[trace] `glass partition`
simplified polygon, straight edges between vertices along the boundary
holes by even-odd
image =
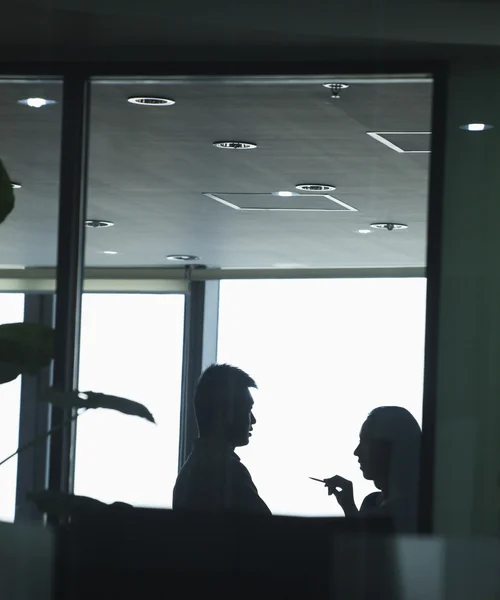
[[[18,448],[21,378],[19,377],[13,381],[0,385],[0,461],[12,454]],[[14,457],[0,467],[0,521],[14,521],[16,500],[17,457]],[[22,322],[24,314],[24,294],[13,294],[4,293],[0,295],[0,324]]]
[[[0,160],[4,169],[0,175],[0,243],[0,292],[32,291],[30,275],[34,269],[50,269],[52,282],[57,260],[57,248],[60,158],[62,111],[62,80],[58,78],[5,76],[0,71]],[[2,432],[0,443],[0,461],[46,430],[49,410],[47,404],[39,410],[47,416],[41,429],[20,426],[20,403],[21,377],[17,376],[14,380],[0,383]],[[45,444],[35,445],[33,450],[23,454],[23,462],[14,457],[0,467],[0,519],[13,520],[16,501],[16,477],[18,469],[23,472],[23,480],[30,489],[23,489],[17,503],[26,501],[26,492],[32,492],[34,461],[30,459],[35,451],[40,456],[45,455]],[[0,293],[0,324],[24,321],[24,293]],[[31,368],[33,375],[38,376],[43,370]],[[14,203],[12,207],[8,184],[14,195]],[[35,418],[33,413],[27,420],[34,424]],[[2,368],[2,380],[9,379]],[[32,321],[37,319],[30,315],[25,318]],[[23,366],[18,372],[28,372]],[[32,383],[35,378],[26,376]]]
[[[263,437],[252,440],[247,461],[257,482],[261,481],[274,511],[290,514],[335,514],[339,512],[317,483],[307,480],[307,476],[347,475],[354,478],[352,452],[355,439],[370,408],[387,402],[410,408],[418,422],[421,418],[425,287],[421,279],[407,296],[396,290],[390,299],[391,277],[424,277],[427,246],[427,205],[433,84],[431,76],[380,76],[215,77],[96,79],[92,82],[88,201],[85,264],[93,270],[127,273],[178,271],[177,276],[190,281],[200,268],[227,270],[265,271],[268,280],[274,270],[324,270],[341,275],[349,269],[351,281],[343,281],[344,288],[327,288],[338,282],[301,282],[303,290],[313,290],[294,305],[294,314],[286,311],[294,295],[269,280],[259,294],[253,291],[265,282],[222,284],[220,357],[253,374],[259,381],[269,412],[259,420]],[[295,427],[277,426],[283,399],[276,386],[284,378],[290,382],[303,376],[290,403],[310,433],[321,414],[321,428],[331,419],[340,443],[329,448],[336,462],[314,460],[295,438]],[[82,484],[84,422],[96,415],[83,415],[79,422],[76,490],[87,495],[119,499],[104,478],[112,472],[111,461],[100,483]],[[269,374],[272,364],[267,349],[274,348],[273,361],[293,347],[294,331],[303,335],[309,351],[301,353],[305,371],[286,353],[293,366],[289,373],[283,363],[276,381]],[[286,448],[293,460],[282,456],[293,491],[285,502],[282,475],[278,484],[271,474],[271,438],[275,449]],[[412,327],[415,353],[397,368],[389,364],[401,356],[397,348]],[[135,385],[125,385],[134,370],[113,374],[113,386],[129,397]],[[227,296],[230,285],[243,287],[230,322]],[[129,313],[126,296],[114,296],[112,318]],[[108,381],[87,380],[83,340],[81,384],[104,385],[112,393]],[[244,331],[253,342],[242,350],[244,335],[229,343],[230,331]],[[140,503],[150,502],[136,484],[128,497]],[[373,489],[356,477],[356,500]],[[331,396],[328,374],[338,366],[342,365]],[[365,327],[352,338],[349,327],[354,316]],[[115,454],[117,470],[130,462]],[[346,356],[333,343],[336,337],[343,340]],[[327,316],[328,335],[313,337],[324,327]],[[302,465],[299,477],[292,473],[292,465]],[[206,307],[201,303],[193,314],[203,315]],[[261,308],[257,314],[245,293]],[[122,333],[112,344],[123,347]],[[124,501],[129,493],[122,487],[119,494]],[[192,397],[184,399],[192,414]],[[286,303],[274,305],[274,294]],[[318,309],[323,294],[328,304]],[[270,313],[276,316],[272,322],[264,321]],[[415,302],[400,316],[410,299]],[[348,294],[348,285],[360,287]],[[357,273],[366,280],[356,283]],[[401,303],[391,303],[402,294]],[[354,369],[362,358],[361,370]]]
[[[62,83],[51,80],[2,78],[0,72],[0,157],[12,182],[16,199],[14,209],[1,226],[0,245],[1,255],[0,272],[37,267],[56,267],[59,188],[59,171],[62,107]]]
[[[196,265],[225,268],[260,269],[287,268],[425,268],[427,241],[427,197],[430,145],[430,127],[433,86],[431,77],[341,76],[316,77],[219,77],[96,79],[92,84],[92,96],[86,265],[90,267],[133,268],[172,268]]]
[[[179,294],[166,295],[142,294],[83,294],[79,389],[121,396],[144,404],[154,416],[156,425],[140,418],[102,409],[86,412],[78,417],[75,475],[75,494],[89,496],[107,503],[118,501],[138,506],[171,507],[171,492],[177,473],[179,437],[179,424],[184,312],[184,296]]]

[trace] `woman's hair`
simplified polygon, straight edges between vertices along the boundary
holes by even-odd
[[[389,499],[396,502],[390,509],[397,531],[410,533],[417,531],[417,513],[420,472],[421,430],[417,422],[408,410],[395,406],[383,406],[375,409],[369,414],[365,424],[369,436],[373,439],[387,442],[390,446],[389,479]]]
[[[389,442],[391,446],[391,452],[390,479],[393,487],[416,494],[418,486],[420,462],[421,438],[421,428],[411,413],[404,408],[396,406],[383,406],[375,409],[369,414],[365,425],[370,438]]]

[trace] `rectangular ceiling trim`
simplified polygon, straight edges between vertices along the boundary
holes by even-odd
[[[414,154],[429,154],[431,150],[405,150],[383,137],[385,135],[431,135],[431,132],[419,131],[421,132],[412,132],[392,131],[390,132],[366,132],[368,136],[369,136],[393,150],[399,153]]]

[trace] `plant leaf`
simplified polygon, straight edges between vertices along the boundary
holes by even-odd
[[[56,517],[71,517],[79,514],[106,509],[121,510],[127,510],[134,507],[128,504],[120,502],[116,502],[110,505],[89,497],[74,495],[56,491],[44,490],[42,491],[27,494],[28,500],[33,501],[40,512]]]
[[[49,515],[58,517],[69,516],[73,515],[78,512],[94,510],[98,510],[108,505],[89,497],[81,496],[77,496],[56,491],[44,490],[39,492],[31,492],[27,494],[28,500],[33,501],[40,511]]]
[[[118,411],[126,414],[143,418],[153,423],[155,423],[154,417],[148,409],[144,405],[132,400],[121,397],[99,393],[90,392],[86,392],[88,399],[87,407],[92,408],[105,408]]]
[[[154,417],[148,409],[143,405],[137,402],[121,397],[99,393],[91,392],[80,392],[76,391],[70,392],[62,392],[52,388],[48,392],[41,397],[41,400],[65,408],[82,408],[91,409],[102,408],[114,410],[126,414],[143,418],[155,424]]]
[[[51,328],[43,325],[30,323],[9,323],[0,325],[0,383],[6,383],[13,380],[19,375],[24,373],[35,374],[42,368],[49,365],[53,357],[53,339],[54,333]]]
[[[14,208],[15,200],[14,194],[11,181],[4,166],[2,161],[0,159],[0,224],[4,221]]]
[[[8,383],[15,380],[23,371],[23,367],[14,363],[0,363],[0,384]]]

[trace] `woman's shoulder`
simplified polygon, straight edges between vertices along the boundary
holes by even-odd
[[[374,509],[378,509],[380,507],[381,497],[381,492],[374,492],[365,497],[360,508],[360,513],[368,512]]]

